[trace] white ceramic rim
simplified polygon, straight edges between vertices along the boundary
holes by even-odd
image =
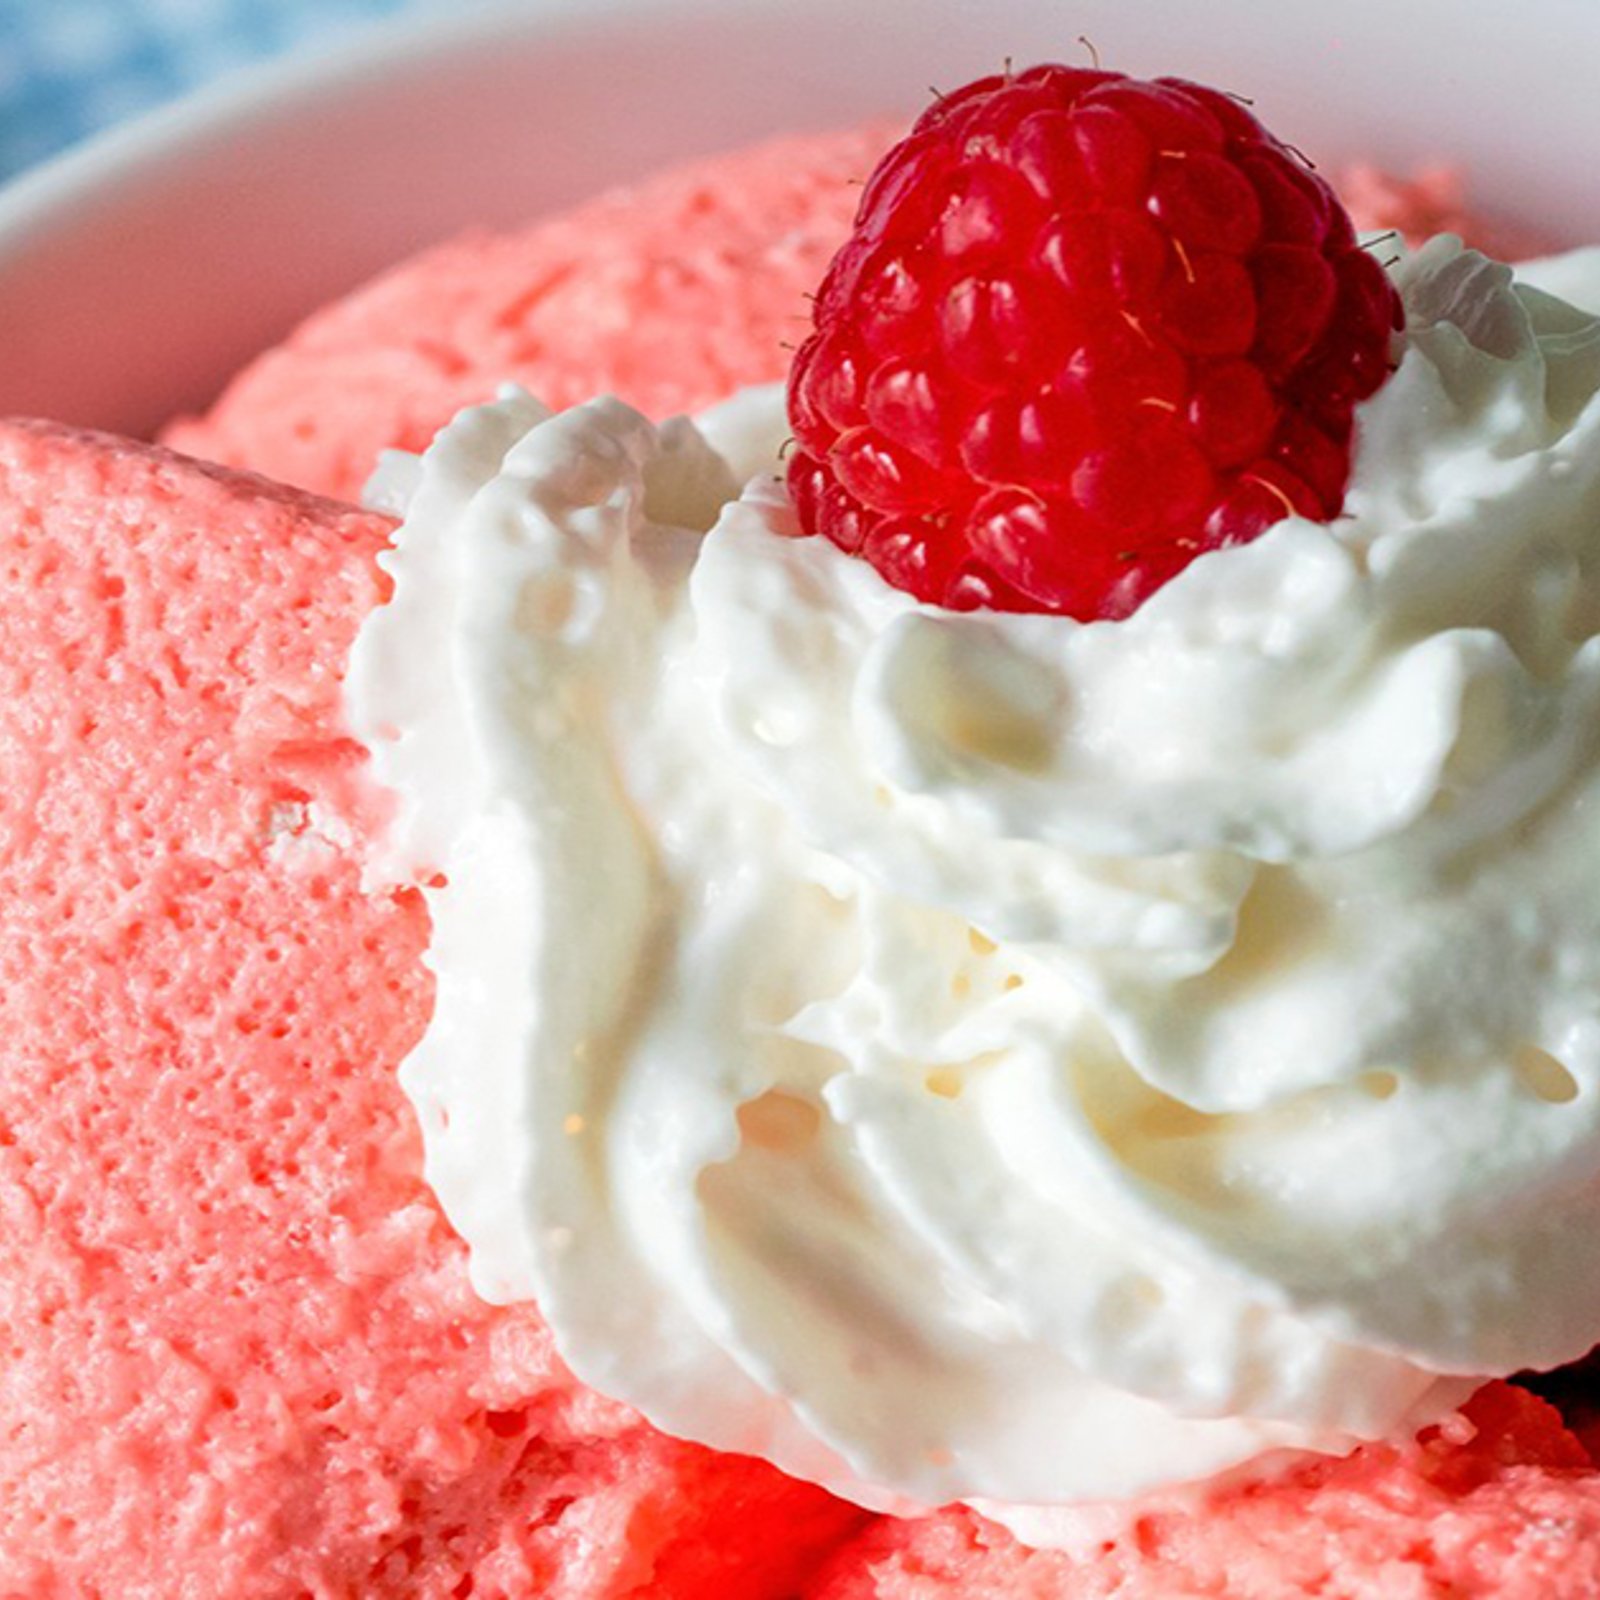
[[[263,64],[96,138],[0,190],[0,412],[25,411],[139,433],[208,402],[230,373],[317,307],[431,241],[472,226],[507,227],[629,175],[785,129],[815,128],[916,107],[930,82],[952,83],[1016,57],[1081,59],[1080,32],[1104,45],[1108,63],[1136,72],[1184,71],[1252,94],[1270,126],[1333,161],[1364,152],[1405,166],[1452,153],[1468,164],[1489,203],[1579,241],[1600,237],[1600,180],[1593,95],[1582,68],[1600,60],[1600,0],[1521,0],[1515,12],[1444,0],[1071,0],[946,0],[493,0],[452,14],[390,19],[356,32],[323,53]]]

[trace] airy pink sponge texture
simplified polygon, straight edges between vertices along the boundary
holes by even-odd
[[[517,234],[466,237],[428,252],[309,320],[287,344],[248,367],[206,419],[172,427],[166,442],[204,458],[246,466],[338,498],[357,498],[383,446],[420,450],[459,407],[489,399],[503,381],[518,381],[557,408],[611,392],[658,418],[701,409],[749,385],[779,379],[809,320],[807,299],[846,233],[864,180],[898,130],[882,124],[835,134],[772,142],[599,197],[577,210]]]
[[[887,121],[838,132],[780,139],[612,191],[569,213],[508,235],[472,235],[435,248],[313,317],[285,343],[245,369],[204,419],[176,423],[165,441],[196,456],[246,467],[338,498],[357,499],[381,448],[420,449],[459,408],[489,399],[501,382],[516,381],[555,407],[613,392],[657,419],[708,407],[746,385],[780,381],[809,324],[808,296],[848,233],[862,184],[902,129]],[[1344,188],[1359,227],[1424,235],[1446,226],[1495,246],[1514,242],[1464,209],[1459,186],[1448,172],[1429,172],[1410,182],[1360,167],[1347,174]]]
[[[1369,1447],[1342,1461],[1312,1461],[1276,1483],[1230,1492],[1195,1514],[1153,1513],[1136,1519],[1128,1531],[1068,1553],[1029,1550],[971,1514],[949,1513],[911,1523],[878,1522],[847,1546],[807,1592],[807,1600],[1276,1600],[1591,1600],[1600,1593],[1600,1478],[1552,1408],[1522,1391],[1496,1383],[1479,1392],[1465,1413],[1406,1448]]]
[[[0,1380],[0,1596],[239,1600],[257,1596],[775,1596],[791,1592],[808,1556],[861,1521],[860,1514],[759,1464],[675,1442],[571,1382],[532,1309],[492,1310],[470,1292],[459,1246],[422,1184],[419,1142],[393,1073],[426,1020],[425,917],[415,895],[365,896],[357,877],[374,821],[352,776],[363,757],[339,732],[338,674],[358,621],[380,596],[373,555],[390,533],[385,520],[148,448],[38,425],[0,424]]]

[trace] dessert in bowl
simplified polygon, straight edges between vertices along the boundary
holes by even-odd
[[[1567,1038],[1517,1016],[1536,1052],[1466,1077],[1416,1068],[1394,1029],[1486,1028],[1519,998],[1562,1019],[1583,990],[1582,849],[1552,796],[1582,767],[1581,563],[1584,381],[1593,325],[1443,244],[1401,265],[1407,355],[1367,408],[1348,496],[1357,534],[1297,517],[1197,561],[1110,623],[922,605],[826,537],[799,537],[773,478],[786,423],[770,392],[661,428],[589,387],[666,414],[782,375],[781,324],[841,241],[883,132],[752,151],[506,243],[447,249],[327,314],[171,438],[188,450],[353,496],[355,463],[393,445],[368,513],[161,452],[31,424],[7,430],[17,1008],[4,1149],[16,1228],[12,1587],[194,1593],[1151,1593],[1587,1592],[1596,1485],[1582,1440],[1527,1391],[1451,1380],[1582,1353],[1581,1227],[1540,1236],[1538,1203],[1578,1218],[1586,1064]],[[1435,852],[1517,843],[1524,874],[1458,876],[1363,852],[1428,816]],[[1439,927],[1463,930],[1473,984],[1386,986],[1391,935],[1421,978],[1439,970]],[[1537,617],[1499,584],[1449,581],[1463,549],[1536,572]],[[420,1143],[391,1073],[409,1052],[431,1178],[474,1250],[473,1274],[424,1186]],[[1565,510],[1483,534],[1447,520],[1536,491]],[[1034,1347],[1077,1340],[1116,1381],[1090,1395]],[[1188,1505],[1149,1491],[1245,1460],[1258,1469]],[[1164,1411],[1199,1419],[1200,1455],[1150,1445]],[[641,336],[693,304],[705,351]],[[1119,1516],[1029,1515],[1018,1503],[1122,1500]],[[1509,902],[1558,913],[1559,951],[1513,917]],[[1152,1100],[1127,1059],[1191,1073]],[[481,404],[508,377],[572,407],[557,416],[519,393]],[[684,1443],[646,1424],[619,1396],[718,1448]],[[352,731],[406,793],[396,814]],[[1145,760],[1186,803],[1150,805]],[[632,338],[595,382],[619,310]],[[1410,535],[1441,521],[1454,562]],[[396,537],[392,596],[372,558]],[[1180,661],[1153,689],[1138,657]],[[1252,1093],[1291,1104],[1267,1127]]]

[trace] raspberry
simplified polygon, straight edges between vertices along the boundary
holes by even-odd
[[[1046,65],[973,83],[938,101],[885,158],[865,188],[852,236],[832,263],[814,304],[814,330],[796,356],[788,391],[795,443],[788,477],[802,532],[823,534],[920,599],[950,607],[1057,612],[1082,619],[1123,617],[1203,551],[1251,540],[1291,512],[1326,521],[1340,513],[1350,468],[1353,409],[1385,380],[1402,307],[1382,268],[1358,246],[1349,218],[1330,189],[1229,96],[1186,82]]]

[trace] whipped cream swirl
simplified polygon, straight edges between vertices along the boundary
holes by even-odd
[[[400,800],[386,875],[430,885],[437,1013],[403,1076],[423,1122],[429,1180],[472,1249],[474,1283],[491,1301],[535,1297],[576,1374],[674,1432],[765,1458],[873,1505],[1103,1501],[1210,1476],[1277,1449],[1339,1450],[1443,1415],[1483,1376],[1576,1358],[1600,1331],[1600,322],[1443,239],[1397,269],[1410,324],[1399,372],[1363,410],[1347,514],[1331,526],[1290,518],[1253,544],[1203,556],[1124,622],[946,612],[917,603],[823,540],[798,538],[769,459],[782,433],[781,396],[753,394],[705,420],[658,427],[611,399],[554,416],[521,393],[461,415],[423,457],[391,460],[377,494],[401,508],[392,600],[364,625],[348,678],[353,723]]]

